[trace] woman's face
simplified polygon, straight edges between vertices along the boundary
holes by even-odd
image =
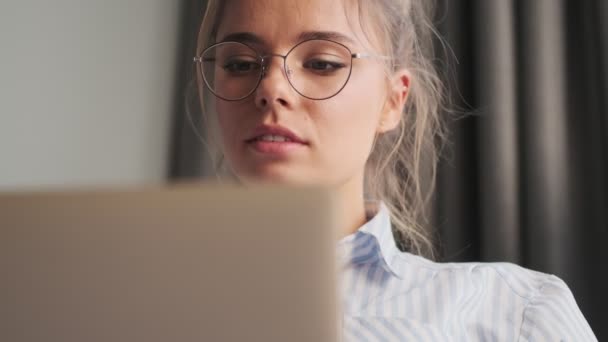
[[[265,181],[304,185],[310,184],[338,186],[354,181],[362,181],[365,165],[376,134],[383,130],[381,123],[385,106],[387,84],[382,61],[378,59],[353,59],[350,79],[342,91],[334,97],[324,100],[311,100],[302,96],[291,87],[283,66],[283,58],[272,56],[268,71],[255,92],[244,100],[231,102],[220,99],[215,103],[224,152],[231,168],[241,181]],[[304,1],[290,0],[230,0],[226,2],[216,38],[218,42],[230,35],[246,33],[260,41],[255,42],[248,38],[245,42],[263,55],[274,54],[286,55],[305,36],[316,32],[318,36],[332,31],[335,40],[347,46],[353,53],[364,52],[379,54],[379,50],[366,40],[360,24],[354,19],[359,17],[355,7],[344,10],[347,5],[341,1],[311,0]],[[276,136],[284,136],[293,134],[290,142]],[[274,134],[273,141],[262,141],[265,134],[267,140]],[[293,141],[294,135],[299,142]]]

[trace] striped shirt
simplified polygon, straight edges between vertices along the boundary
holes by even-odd
[[[533,271],[508,263],[436,263],[412,254],[401,252],[396,246],[391,229],[388,209],[381,203],[376,215],[357,231],[339,240],[337,248],[339,262],[343,317],[342,336],[344,341],[575,341],[598,341],[580,311],[570,290],[562,280],[555,276]]]

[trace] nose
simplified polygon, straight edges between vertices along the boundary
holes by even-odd
[[[287,78],[289,74],[289,70],[284,70],[284,57],[279,55],[271,55],[264,58],[267,60],[262,78],[255,94],[255,102],[257,107],[262,110],[268,109],[268,107],[276,106],[289,107],[293,104],[294,98],[293,90]]]

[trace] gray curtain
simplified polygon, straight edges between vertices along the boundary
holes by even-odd
[[[608,0],[438,0],[437,24],[449,47],[438,63],[452,89],[451,98],[457,113],[449,113],[450,142],[444,150],[435,200],[435,226],[439,234],[443,261],[507,261],[560,276],[569,284],[583,312],[600,340],[608,339],[608,326],[605,317],[608,313],[608,245],[608,141]],[[185,109],[186,85],[193,77],[192,55],[205,1],[183,0],[183,45],[181,49],[183,67],[176,102],[176,115],[170,172],[172,179],[200,178],[204,173],[206,160],[203,147],[194,133]],[[438,51],[444,51],[438,41]]]
[[[197,107],[198,102],[193,85],[195,81],[195,71],[193,59],[196,52],[197,37],[206,4],[206,0],[180,0],[182,9],[181,14],[182,21],[181,32],[182,41],[178,50],[180,66],[177,77],[177,83],[175,99],[175,113],[172,138],[170,150],[172,155],[168,168],[169,179],[178,181],[199,179],[207,176],[209,157],[200,139],[201,131],[200,111]]]
[[[444,261],[507,261],[560,276],[568,283],[599,340],[608,339],[607,319],[608,311],[608,213],[608,101],[608,2],[601,0],[568,1],[552,0],[441,0],[437,15],[439,29],[453,50],[453,55],[447,53],[440,66],[449,69],[447,74],[456,108],[470,113],[463,118],[450,120],[451,143],[445,150],[438,181],[435,222],[441,237]]]

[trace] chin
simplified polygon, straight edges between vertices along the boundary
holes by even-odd
[[[311,181],[312,177],[306,177],[301,170],[293,170],[293,168],[272,166],[270,167],[256,168],[256,169],[238,173],[238,179],[247,183],[268,183],[284,185],[293,185],[297,186],[314,185]]]

